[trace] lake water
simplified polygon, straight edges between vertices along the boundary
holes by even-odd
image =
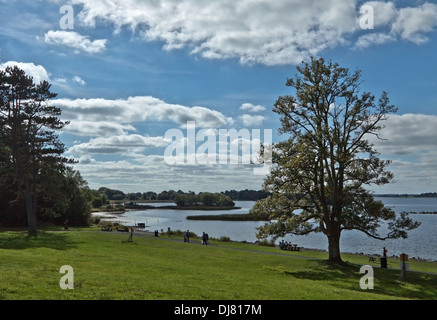
[[[168,209],[131,211],[120,216],[117,220],[126,224],[145,223],[149,231],[160,230],[189,230],[199,235],[206,231],[210,237],[219,238],[224,235],[235,241],[241,241],[256,242],[256,228],[265,223],[250,221],[239,222],[186,220],[188,215],[213,215],[231,213],[248,213],[254,204],[254,201],[236,201],[236,206],[242,208],[229,211],[189,211]],[[410,232],[407,239],[392,239],[383,241],[374,239],[358,231],[342,231],[341,248],[342,252],[373,254],[382,254],[382,248],[386,246],[389,256],[394,255],[398,256],[402,253],[406,253],[411,257],[437,261],[437,215],[425,214],[413,214],[409,217],[422,223],[420,227]],[[398,198],[382,197],[378,199],[398,213],[403,211],[412,212],[432,212],[437,211],[437,198]],[[306,236],[287,236],[283,239],[296,244],[301,247],[324,250],[328,249],[326,235],[313,233]],[[168,205],[168,203],[158,204],[154,206],[163,205]]]

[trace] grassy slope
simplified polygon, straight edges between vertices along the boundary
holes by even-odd
[[[437,299],[437,275],[408,272],[407,283],[398,282],[399,271],[375,269],[375,290],[361,290],[359,284],[360,279],[359,266],[350,263],[340,267],[326,265],[318,260],[269,254],[264,252],[284,253],[278,249],[238,243],[213,243],[213,247],[146,237],[134,236],[134,243],[121,242],[129,235],[117,233],[69,232],[42,232],[37,239],[27,237],[25,232],[0,232],[0,299],[161,299],[174,300],[197,299],[241,299],[245,300],[276,299]],[[74,290],[60,290],[59,283],[62,276],[58,271],[62,265],[71,265],[74,270]],[[289,255],[325,258],[327,253],[311,252],[290,252]],[[349,255],[344,260],[366,264],[365,257]],[[422,267],[437,270],[436,265],[423,263]],[[388,264],[397,267],[398,263],[393,261]]]

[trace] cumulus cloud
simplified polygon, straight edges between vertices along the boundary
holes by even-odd
[[[97,22],[111,23],[118,33],[124,26],[139,34],[146,41],[162,41],[164,50],[187,49],[192,53],[211,59],[237,59],[244,64],[258,63],[267,65],[290,64],[297,64],[310,55],[317,55],[325,49],[348,44],[351,36],[360,31],[359,21],[361,4],[356,0],[329,0],[321,1],[279,0],[275,1],[265,0],[240,0],[205,1],[200,4],[198,0],[183,0],[179,1],[165,0],[152,1],[130,0],[123,1],[99,0],[77,0],[73,2],[83,8],[77,17],[84,26],[95,27]],[[416,7],[397,8],[394,1],[371,1],[364,3],[373,7],[375,28],[390,28],[389,33],[399,38],[421,44],[427,39],[426,33],[432,31],[436,24],[437,5],[428,2]],[[364,47],[370,43],[381,44],[393,39],[376,31],[376,35],[368,36],[360,40],[358,47]]]
[[[28,75],[32,76],[35,83],[37,84],[42,81],[50,81],[50,74],[43,66],[39,65],[35,65],[35,64],[31,62],[30,63],[11,61],[9,61],[4,63],[0,63],[0,69],[4,69],[7,67],[11,67],[16,66],[25,71]]]
[[[78,76],[75,76],[71,79],[75,82],[81,85],[86,85],[86,83],[82,78]]]
[[[80,35],[79,33],[72,31],[51,30],[46,33],[44,37],[44,41],[49,44],[56,45],[65,46],[74,50],[74,53],[85,53],[94,54],[102,52],[106,49],[106,39],[101,39],[92,41],[86,36]]]
[[[278,1],[261,0],[257,1],[243,0],[203,1],[200,5],[198,0],[173,1],[169,0],[151,1],[130,0],[124,1],[76,0],[75,4],[81,5],[83,9],[77,17],[85,25],[92,27],[103,21],[114,25],[117,32],[124,26],[136,31],[147,41],[161,41],[165,50],[188,48],[193,53],[212,59],[237,58],[242,63],[260,63],[270,65],[292,63],[299,63],[310,54],[314,55],[326,48],[344,43],[345,37],[357,28],[356,17],[357,13],[356,0],[343,1],[337,0],[318,1],[314,0],[302,1],[298,0]]]
[[[256,115],[244,114],[240,116],[240,118],[244,126],[252,126],[261,125],[265,118],[264,116]]]
[[[111,100],[98,98],[94,99],[57,99],[52,102],[63,109],[63,119],[74,121],[89,121],[119,123],[130,123],[146,121],[171,121],[185,128],[187,121],[195,121],[197,127],[201,127],[216,128],[233,122],[231,118],[225,116],[221,112],[204,107],[199,106],[189,107],[181,105],[167,103],[157,98],[149,96],[138,96],[125,99],[121,99]]]
[[[85,156],[81,156],[78,161],[79,161],[80,164],[89,164],[94,163],[97,161],[94,159],[89,155],[83,155]]]
[[[432,3],[425,3],[419,6],[415,7],[396,8],[394,2],[371,1],[364,4],[373,8],[374,18],[374,25],[375,29],[380,29],[380,31],[370,33],[360,36],[355,45],[355,48],[362,49],[375,44],[382,44],[400,39],[413,42],[417,44],[422,44],[428,41],[427,33],[432,32],[437,25],[437,5]],[[385,27],[385,31],[382,30]]]
[[[359,37],[355,45],[356,50],[357,49],[363,49],[369,47],[373,45],[380,45],[389,42],[395,41],[396,37],[392,34],[380,33],[370,33]]]
[[[419,44],[427,41],[429,39],[423,34],[432,31],[437,24],[437,4],[425,3],[417,8],[404,8],[399,10],[398,16],[392,27],[393,32],[399,34],[402,38]]]
[[[250,103],[245,103],[240,107],[240,111],[241,110],[249,112],[256,112],[265,111],[266,109],[265,107],[260,105],[256,105],[256,106]]]

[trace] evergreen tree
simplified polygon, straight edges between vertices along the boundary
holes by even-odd
[[[7,183],[14,188],[15,196],[14,203],[24,202],[29,235],[35,235],[37,230],[37,207],[39,175],[43,166],[54,166],[67,160],[61,156],[65,149],[55,132],[63,128],[67,123],[59,119],[61,112],[60,108],[50,105],[49,101],[57,95],[49,90],[51,86],[46,80],[36,85],[31,76],[26,75],[24,71],[15,66],[0,71],[0,145],[3,151],[7,150],[10,156],[7,162],[6,169],[10,178]]]

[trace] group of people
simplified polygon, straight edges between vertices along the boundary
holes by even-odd
[[[299,247],[297,247],[297,245],[290,243],[287,241],[282,240],[279,244],[279,248],[282,250],[297,251],[299,251]]]
[[[202,239],[202,245],[209,245],[209,235],[207,233],[203,232]],[[190,242],[190,233],[188,229],[184,234],[184,242]]]

